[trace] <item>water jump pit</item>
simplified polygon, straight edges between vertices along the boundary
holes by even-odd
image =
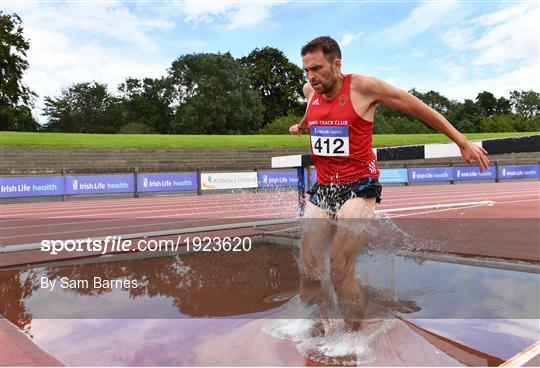
[[[252,225],[262,218],[243,218],[236,223],[215,221],[200,234],[248,236],[253,240],[250,250],[239,252],[125,252],[98,256],[86,253],[75,257],[64,254],[37,259],[36,251],[29,248],[2,253],[0,318],[3,343],[2,364],[116,366],[302,366],[332,365],[353,366],[496,366],[518,356],[519,365],[534,366],[539,364],[535,343],[540,339],[540,275],[537,218],[480,217],[475,211],[498,208],[494,206],[463,206],[427,217],[423,214],[381,219],[355,224],[357,228],[370,229],[372,237],[356,259],[356,280],[361,283],[366,299],[365,314],[357,330],[346,329],[341,318],[323,319],[317,307],[304,305],[298,296],[300,276],[298,264],[300,234],[303,224],[297,220],[285,221],[281,215],[272,224]],[[18,240],[18,244],[33,244],[31,240]],[[414,212],[399,211],[398,216]]]
[[[472,265],[457,257],[453,262],[392,254],[389,250],[367,249],[357,260],[357,276],[367,290],[369,312],[360,331],[347,332],[339,328],[340,320],[331,320],[336,330],[328,335],[314,334],[318,321],[312,310],[302,305],[297,296],[299,279],[296,247],[259,242],[247,253],[209,253],[197,252],[178,255],[147,257],[141,254],[121,256],[31,267],[5,269],[1,271],[3,317],[31,336],[34,343],[64,364],[120,366],[127,365],[267,365],[280,366],[321,364],[326,365],[440,365],[444,366],[467,365],[499,365],[537,341],[540,331],[538,319],[539,275],[535,267],[504,267],[496,262]],[[103,285],[106,280],[123,280],[121,285]],[[275,237],[277,243],[291,242],[291,239]],[[39,287],[46,278],[49,288]]]

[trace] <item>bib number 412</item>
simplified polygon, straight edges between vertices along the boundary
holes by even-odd
[[[313,143],[313,151],[316,155],[327,156],[348,156],[348,138],[339,138],[317,137]]]
[[[348,127],[319,127],[317,126],[312,128],[311,133],[311,139],[312,151],[314,155],[323,156],[349,156],[349,134]]]

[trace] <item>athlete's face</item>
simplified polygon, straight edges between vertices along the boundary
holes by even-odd
[[[309,82],[316,92],[323,94],[330,92],[334,87],[340,74],[341,60],[336,58],[333,62],[328,61],[321,49],[314,52],[305,54],[303,57],[303,67]]]

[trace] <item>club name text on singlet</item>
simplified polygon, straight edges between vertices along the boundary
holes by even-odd
[[[357,114],[353,107],[350,96],[351,74],[346,74],[340,92],[332,99],[328,100],[315,91],[310,101],[306,114],[310,135],[312,160],[317,171],[317,183],[324,185],[338,185],[353,182],[366,177],[378,178],[379,174],[375,155],[372,149],[372,135],[373,123],[362,118]]]

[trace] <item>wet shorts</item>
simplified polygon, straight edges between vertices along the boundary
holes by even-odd
[[[309,201],[318,207],[324,210],[331,215],[335,215],[347,200],[358,197],[365,198],[376,198],[376,203],[381,203],[381,197],[382,187],[377,179],[371,178],[364,178],[355,182],[339,185],[328,186],[317,183],[309,190],[307,192],[310,196]]]

